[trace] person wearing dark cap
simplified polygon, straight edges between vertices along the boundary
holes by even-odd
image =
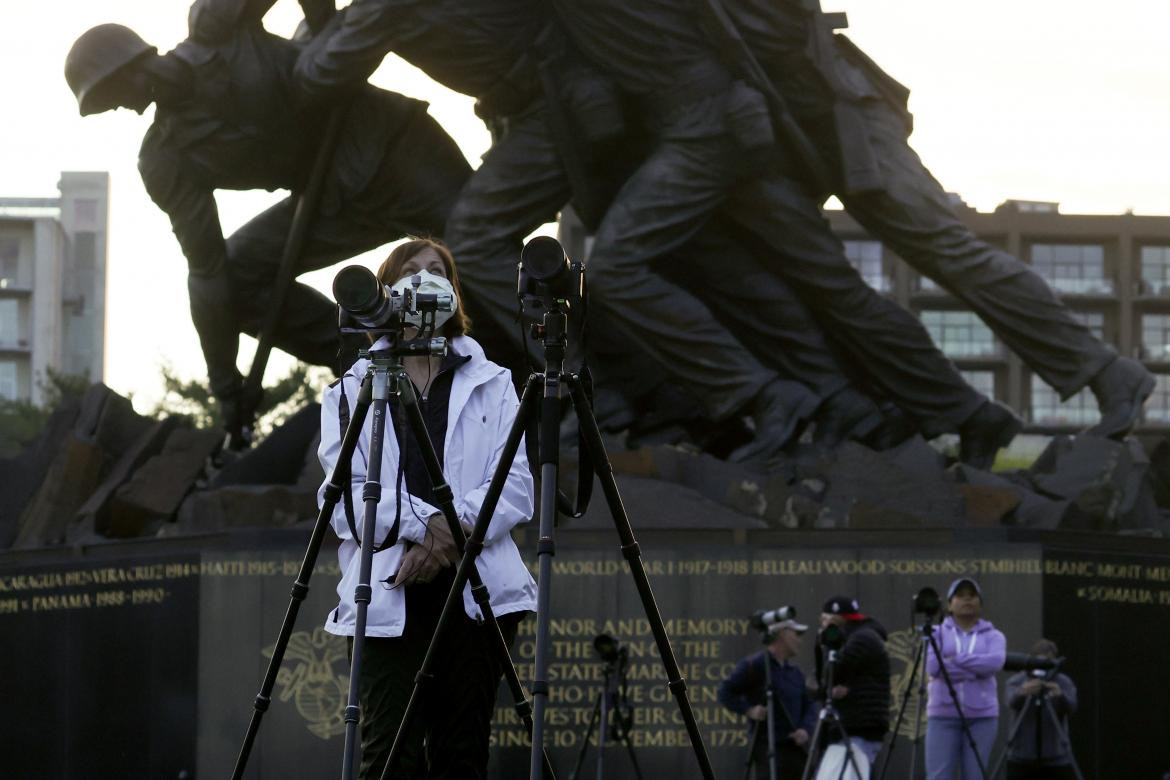
[[[889,727],[890,691],[890,661],[885,645],[888,633],[878,621],[862,613],[858,601],[850,596],[835,596],[824,603],[820,620],[822,633],[830,626],[837,626],[845,635],[845,641],[839,653],[834,674],[834,687],[823,694],[832,698],[852,748],[862,751],[872,767]],[[818,678],[822,676],[823,647],[819,642],[816,649]],[[841,735],[830,733],[829,741],[841,741]]]
[[[925,753],[927,780],[952,780],[957,769],[962,780],[981,780],[980,762],[987,767],[998,726],[998,692],[995,674],[1003,668],[1005,657],[1005,636],[982,616],[984,603],[981,589],[975,579],[961,578],[951,583],[947,593],[949,616],[934,630],[935,648],[927,651],[927,674],[929,678]],[[963,732],[964,718],[979,755],[978,760]],[[943,676],[943,667],[956,691],[953,697]]]
[[[770,664],[770,679],[774,705],[773,729],[777,748],[778,777],[784,780],[795,780],[801,776],[805,758],[805,747],[814,728],[817,710],[806,686],[803,673],[791,660],[799,653],[802,636],[809,627],[790,619],[777,622],[768,628],[766,649],[741,660],[732,672],[718,687],[718,700],[729,710],[747,716],[751,724],[766,724],[767,712],[766,706],[765,663]],[[769,744],[765,725],[751,725],[754,741],[750,747],[757,780],[766,780],[770,777],[768,759]]]
[[[1063,742],[1062,734],[1068,734],[1068,716],[1077,710],[1077,687],[1067,675],[1058,672],[1050,678],[1035,676],[1026,672],[1020,672],[1007,679],[1005,695],[1008,705],[1020,717],[1019,728],[1009,747],[1007,770],[1007,780],[1076,780],[1071,746]],[[1060,657],[1057,645],[1049,639],[1040,639],[1031,648],[1030,655],[1053,659]],[[1059,718],[1060,730],[1051,718]],[[1051,705],[1051,716],[1045,703]],[[1031,712],[1021,712],[1028,706]]]

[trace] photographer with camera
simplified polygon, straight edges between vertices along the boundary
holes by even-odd
[[[985,780],[985,770],[997,732],[998,708],[996,673],[1003,668],[1005,659],[1005,636],[983,617],[982,593],[977,581],[962,577],[952,582],[947,592],[949,614],[939,626],[932,629],[934,642],[927,652],[928,697],[925,757],[928,780],[951,780],[958,767],[961,780]],[[978,751],[978,756],[972,750],[972,742]]]
[[[787,780],[796,780],[800,778],[805,759],[806,746],[815,724],[816,708],[805,682],[803,672],[791,661],[800,651],[802,636],[809,627],[789,618],[763,625],[765,649],[741,660],[718,688],[718,700],[724,707],[749,718],[750,763],[754,764],[756,780],[770,779],[767,695],[767,683],[770,682],[773,706],[772,731],[776,747],[777,777]]]
[[[1040,639],[1033,646],[1027,660],[1045,659],[1053,663],[1050,670],[1038,667],[1016,673],[1007,680],[1006,697],[1009,708],[1016,713],[1018,724],[1008,748],[1007,780],[1075,780],[1074,761],[1070,747],[1065,741],[1068,733],[1068,716],[1077,710],[1077,689],[1070,677],[1058,671],[1059,653],[1055,643],[1047,639]],[[1047,711],[1049,704],[1052,711],[1051,717]],[[1054,724],[1049,718],[1058,719]]]
[[[820,620],[822,641],[818,643],[816,650],[818,679],[822,679],[826,636],[838,632],[845,636],[838,653],[833,687],[829,691],[821,691],[821,696],[832,699],[852,749],[860,751],[872,765],[882,746],[882,742],[889,727],[890,693],[890,661],[885,645],[887,632],[879,622],[861,612],[858,600],[848,596],[835,596],[824,603]],[[840,733],[829,732],[830,742],[842,742]]]
[[[359,690],[362,759],[359,778],[377,777],[385,765],[418,671],[453,581],[459,553],[441,513],[419,447],[398,403],[392,398],[386,423],[396,434],[387,436],[378,473],[383,489],[378,505],[364,654]],[[452,492],[457,515],[465,530],[473,526],[519,403],[508,372],[485,358],[481,347],[466,335],[469,325],[459,302],[460,291],[454,260],[443,244],[421,238],[396,247],[378,271],[378,282],[397,292],[407,284],[421,291],[454,294],[453,312],[435,312],[434,335],[447,338],[446,355],[412,354],[402,360]],[[491,718],[502,669],[468,585],[463,592],[464,613],[441,648],[431,696],[411,724],[396,769],[403,777],[436,778],[486,777]],[[533,482],[522,445],[513,463],[476,565],[491,594],[490,604],[508,643],[514,640],[522,613],[536,609],[535,586],[508,532],[533,514]],[[340,602],[324,625],[328,632],[353,638],[356,627],[355,586],[359,581],[361,519],[339,504],[331,523],[340,540]],[[323,394],[320,460],[327,474],[334,470],[348,413],[369,361],[363,358]],[[366,482],[374,414],[365,421],[352,462],[350,482],[353,504],[360,504]],[[371,350],[387,350],[393,341],[384,335]],[[414,327],[403,327],[402,337],[408,340],[420,335]]]

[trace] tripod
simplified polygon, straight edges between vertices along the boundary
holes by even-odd
[[[766,719],[762,722],[767,731],[767,756],[769,776],[770,780],[778,780],[778,750],[775,731],[776,707],[779,707],[789,725],[790,730],[795,730],[796,726],[795,722],[783,704],[775,701],[775,695],[772,685],[772,676],[771,667],[772,661],[771,652],[766,646],[763,652]],[[752,768],[755,762],[755,744],[759,737],[760,721],[754,721],[748,738],[748,758],[745,763],[744,780],[750,778]],[[766,628],[762,633],[762,643],[769,645],[770,636]]]
[[[998,776],[1018,738],[1021,727],[1030,713],[1035,719],[1035,762],[1041,762],[1042,731],[1045,720],[1050,720],[1056,732],[1063,752],[1068,755],[1070,763],[1077,780],[1083,780],[1083,776],[1072,750],[1067,728],[1055,711],[1046,687],[1042,686],[1038,692],[1028,695],[1010,728],[1007,742],[989,777],[994,778]],[[1058,667],[1053,669],[1041,679],[1045,683],[1051,682],[1058,671]]]
[[[364,506],[359,581],[355,589],[356,617],[352,651],[349,695],[345,715],[345,750],[343,758],[343,780],[353,778],[360,710],[358,696],[367,612],[372,595],[371,576],[377,508],[381,493],[379,478],[389,399],[392,393],[398,397],[422,454],[440,507],[456,545],[463,552],[466,538],[454,508],[452,491],[446,483],[410,381],[401,362],[403,356],[433,353],[429,339],[401,342],[398,334],[392,334],[391,349],[362,353],[370,362],[360,387],[353,414],[343,436],[338,458],[324,492],[324,498],[299,572],[292,589],[291,599],[260,690],[254,701],[254,710],[233,773],[234,780],[242,777],[262,719],[271,702],[271,695],[300,607],[309,590],[308,583],[333,512],[345,491],[350,489],[348,468],[369,410],[374,408],[369,461],[373,466],[362,491]],[[531,733],[531,710],[497,622],[478,572],[470,575],[474,593],[515,702],[515,709]]]
[[[581,380],[563,369],[568,339],[568,301],[561,299],[547,301],[541,324],[533,328],[542,341],[545,364],[544,373],[534,373],[528,378],[518,411],[500,457],[418,676],[382,778],[390,780],[390,768],[399,752],[408,723],[423,696],[423,688],[432,673],[436,651],[456,609],[461,609],[461,594],[465,583],[475,570],[475,559],[483,548],[489,524],[526,427],[537,412],[535,394],[543,387],[538,417],[540,474],[537,618],[535,664],[532,687],[534,703],[530,780],[540,780],[548,765],[543,753],[545,716],[549,695],[550,605],[554,524],[557,513],[557,476],[559,461],[560,395],[566,385],[580,424],[587,453],[600,480],[621,544],[621,551],[628,563],[668,677],[668,685],[676,700],[704,778],[715,776],[686,693],[685,685],[641,560],[640,551],[621,500],[600,433]]]
[[[817,724],[809,741],[810,749],[801,780],[811,780],[814,770],[818,769],[827,749],[821,749],[821,737],[827,737],[825,731],[827,723],[839,733],[845,750],[845,756],[836,780],[846,780],[846,771],[851,768],[853,773],[848,780],[861,780],[869,775],[861,770],[854,753],[849,736],[833,703],[832,692],[834,685],[834,676],[839,648],[828,648],[827,657],[823,674],[823,689],[825,693],[825,702],[818,716]]]
[[[897,742],[897,738],[908,707],[911,692],[917,680],[917,698],[914,727],[914,734],[911,744],[911,758],[909,766],[909,777],[913,780],[916,771],[927,682],[924,660],[928,639],[932,631],[931,615],[927,615],[922,625],[920,640],[916,649],[910,673],[908,677],[901,705],[891,733],[890,742],[883,759],[879,780],[884,780],[889,767]]]
[[[578,779],[589,747],[589,741],[595,728],[600,724],[598,735],[596,778],[600,780],[604,779],[604,752],[607,737],[612,729],[614,737],[624,744],[632,764],[635,777],[641,780],[642,774],[629,736],[632,723],[632,712],[628,712],[626,670],[628,662],[628,654],[624,647],[615,661],[607,661],[604,668],[604,688],[598,694],[574,769],[570,776],[570,780]]]

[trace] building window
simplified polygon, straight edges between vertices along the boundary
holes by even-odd
[[[1144,412],[1146,422],[1161,424],[1170,424],[1170,375],[1164,374],[1155,374],[1156,380],[1155,389],[1146,402]]]
[[[1107,294],[1113,291],[1112,280],[1105,278],[1104,248],[1100,245],[1052,244],[1036,244],[1031,247],[1032,267],[1059,292],[1071,294]]]
[[[1144,314],[1142,318],[1142,355],[1144,359],[1154,361],[1170,361],[1170,315],[1160,314]]]
[[[880,242],[872,241],[844,241],[845,254],[850,263],[856,268],[866,283],[879,292],[889,292],[892,288],[892,280],[884,273],[882,246]]]
[[[921,320],[936,344],[946,356],[954,358],[996,357],[999,353],[999,349],[992,331],[971,312],[961,311],[922,311]]]
[[[1143,284],[1143,292],[1157,295],[1170,294],[1170,246],[1146,246],[1141,248],[1141,280]]]
[[[11,400],[16,400],[18,397],[18,379],[17,366],[14,361],[6,360],[0,360],[0,398]]]
[[[993,399],[996,397],[995,392],[995,374],[991,371],[972,371],[964,370],[960,372],[965,381],[970,385],[978,392],[987,397]]]
[[[1098,340],[1105,341],[1105,316],[1103,312],[1069,310],[1074,319],[1087,328]]]
[[[1062,402],[1057,392],[1046,384],[1034,374],[1031,379],[1031,414],[1032,422],[1041,425],[1085,427],[1098,423],[1100,416],[1097,403],[1089,388],[1083,389],[1067,401]]]
[[[0,344],[9,347],[16,346],[21,338],[20,331],[20,309],[18,300],[14,298],[2,298],[0,302]]]
[[[20,241],[14,237],[6,236],[0,238],[0,288],[5,288],[18,286],[19,275]]]

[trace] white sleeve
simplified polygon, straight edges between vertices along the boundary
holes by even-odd
[[[489,525],[485,539],[485,545],[491,545],[511,532],[511,528],[532,518],[534,504],[534,481],[529,470],[524,439],[521,438],[518,449]],[[456,507],[459,517],[465,524],[473,525],[476,521],[492,477],[502,456],[507,437],[517,413],[519,403],[514,389],[510,381],[501,381],[502,389],[497,401],[494,424],[489,421],[488,431],[494,431],[495,440],[486,480],[457,500]]]

